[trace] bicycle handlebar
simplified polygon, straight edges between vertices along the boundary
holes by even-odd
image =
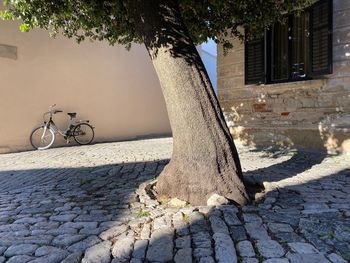
[[[51,119],[52,117],[52,115],[55,114],[63,112],[62,110],[53,110],[53,108],[57,105],[55,104],[54,104],[49,107],[49,111],[44,113],[43,116],[44,121],[45,121],[45,117],[48,113],[50,116]]]

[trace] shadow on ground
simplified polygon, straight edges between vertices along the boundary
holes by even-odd
[[[293,153],[292,157],[285,161],[281,162],[261,168],[245,172],[244,175],[245,176],[253,181],[258,182],[274,182],[278,181],[295,176],[304,172],[310,169],[315,165],[320,164],[328,155],[324,152],[318,152],[316,153],[296,150]],[[282,156],[291,153],[288,151],[260,151],[264,153],[263,158],[277,159]]]
[[[164,204],[158,204],[144,194],[144,182],[157,177],[169,160],[162,160],[153,162],[137,162],[81,168],[38,169],[18,171],[0,171],[0,261],[17,262],[144,262],[237,262],[259,262],[272,258],[294,262],[326,262],[332,258],[350,259],[350,171],[346,169],[315,179],[298,182],[267,193],[266,197],[261,203],[239,208],[233,205],[217,207],[192,207],[174,208]],[[303,153],[297,153],[290,160],[264,168],[247,172],[246,176],[266,176],[271,181],[276,182],[287,177],[299,174],[322,162],[325,156],[319,155],[311,159]]]

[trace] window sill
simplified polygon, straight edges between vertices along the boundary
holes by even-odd
[[[284,87],[288,88],[289,87],[300,87],[319,86],[323,86],[325,82],[326,79],[311,79],[307,80],[302,80],[286,82],[273,83],[263,84],[253,84],[245,85],[245,87],[249,87],[253,88],[256,87],[265,88]]]

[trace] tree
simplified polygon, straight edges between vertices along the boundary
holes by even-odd
[[[111,45],[122,44],[129,48],[132,43],[144,43],[148,51],[160,81],[167,108],[173,134],[173,154],[171,160],[159,177],[156,189],[158,194],[170,197],[176,197],[194,204],[203,204],[211,194],[217,193],[243,206],[250,200],[243,179],[239,157],[203,64],[194,45],[211,38],[229,48],[230,44],[225,37],[232,35],[243,39],[241,27],[252,33],[245,37],[250,37],[266,28],[277,20],[283,20],[283,14],[297,11],[309,4],[312,0],[151,0],[6,0],[5,4],[6,10],[0,14],[5,19],[22,19],[21,30],[27,31],[35,27],[47,29],[53,34],[61,33],[68,37],[73,37],[80,41],[87,39],[108,41]]]

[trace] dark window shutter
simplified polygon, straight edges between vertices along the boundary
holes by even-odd
[[[250,84],[265,83],[265,72],[264,67],[265,69],[264,46],[264,38],[257,39],[246,41],[245,46],[245,84]]]
[[[332,73],[332,0],[320,0],[312,7],[311,12],[311,59],[312,63],[311,68],[311,74],[314,76],[323,75]]]

